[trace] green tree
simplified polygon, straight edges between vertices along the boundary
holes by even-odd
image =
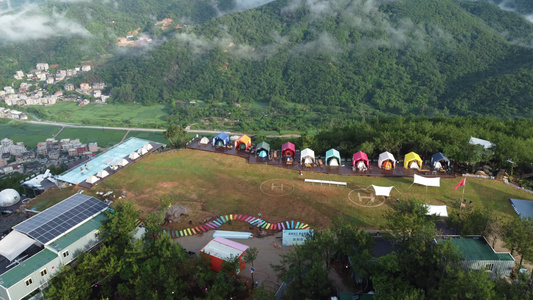
[[[187,136],[187,132],[182,127],[175,125],[170,125],[163,134],[164,138],[168,141],[171,147],[176,148],[180,148],[184,147],[188,139]]]
[[[521,256],[518,266],[520,268],[524,259],[533,259],[533,217],[524,218],[520,217],[516,217],[509,222],[504,225],[502,229],[503,235],[504,246],[511,249],[511,254],[515,249]]]
[[[259,251],[256,247],[251,247],[247,249],[244,256],[244,261],[246,262],[250,262],[253,268],[253,263],[257,258]],[[254,276],[254,272],[251,272],[252,288],[252,290],[255,286]]]

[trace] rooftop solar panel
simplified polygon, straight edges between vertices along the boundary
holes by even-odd
[[[87,219],[102,211],[107,208],[106,204],[93,197],[81,194],[76,194],[51,207],[29,219],[15,226],[14,229],[20,232],[24,233],[43,244],[45,244],[63,234]]]

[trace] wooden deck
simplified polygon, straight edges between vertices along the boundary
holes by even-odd
[[[265,164],[273,166],[280,167],[291,170],[332,174],[359,176],[397,177],[411,177],[415,174],[427,177],[432,177],[453,178],[455,174],[451,173],[433,171],[429,165],[424,165],[421,170],[409,169],[405,169],[402,164],[397,164],[396,168],[387,171],[378,167],[377,159],[371,160],[369,168],[365,171],[352,170],[351,161],[343,161],[340,166],[328,166],[323,164],[321,159],[317,159],[317,163],[308,166],[300,164],[300,151],[296,152],[295,157],[288,161],[287,159],[281,156],[279,150],[273,150],[269,158],[265,158],[257,157],[249,151],[237,150],[232,148],[220,147],[215,147],[211,144],[205,145],[198,145],[199,138],[186,145],[188,149],[192,149],[239,156],[248,159],[249,164]]]

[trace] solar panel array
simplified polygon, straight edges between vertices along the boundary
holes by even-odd
[[[27,235],[43,244],[45,244],[61,235],[87,219],[107,208],[106,204],[93,197],[81,194],[76,194],[51,207],[27,220],[15,226],[14,229]]]

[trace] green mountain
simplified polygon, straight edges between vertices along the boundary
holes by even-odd
[[[371,114],[395,114],[458,115],[481,114],[510,117],[531,115],[529,77],[532,52],[527,43],[531,42],[531,24],[518,14],[501,10],[493,5],[480,2],[444,0],[422,0],[374,1],[367,0],[303,1],[279,0],[255,9],[226,15],[176,35],[152,51],[141,56],[125,59],[101,71],[100,75],[114,86],[113,93],[116,101],[149,103],[196,99],[214,102],[235,103],[260,102],[277,109],[277,117],[289,123],[291,110],[322,111],[322,117],[314,123],[324,125],[324,108],[339,121]],[[183,107],[174,111],[181,119],[186,111]]]
[[[170,122],[188,124],[215,117],[225,120],[223,124],[245,130],[298,130],[349,123],[370,116],[421,114],[428,116],[467,115],[490,115],[498,117],[532,117],[530,78],[532,74],[533,25],[526,18],[529,7],[527,1],[516,1],[420,0],[343,0],[325,1],[277,0],[256,8],[242,11],[244,2],[255,6],[270,2],[266,0],[248,1],[230,0],[170,1],[142,0],[108,2],[103,0],[65,2],[57,0],[44,2],[39,8],[49,16],[64,17],[80,26],[80,32],[0,46],[0,75],[11,75],[14,69],[41,61],[67,66],[98,57],[107,59],[93,62],[102,66],[93,75],[105,80],[115,102],[152,104],[164,103],[169,105]],[[154,42],[148,47],[117,51],[116,38],[136,28],[152,37]],[[191,26],[163,31],[155,22],[168,17]]]
[[[133,51],[125,51],[115,46],[117,37],[123,37],[138,29],[140,33],[144,33],[155,39],[161,38],[173,32],[176,25],[186,23],[192,25],[200,24],[218,16],[227,10],[234,10],[235,6],[225,0],[216,1],[206,0],[172,0],[168,1],[146,0],[119,0],[115,1],[99,0],[78,1],[60,0],[29,0],[0,1],[0,84],[7,84],[12,81],[14,72],[18,70],[28,71],[39,62],[47,62],[51,64],[58,64],[60,68],[68,68],[80,65],[83,61],[91,61],[92,65],[108,63],[109,58],[131,53]],[[174,22],[171,28],[163,30],[155,23],[166,18],[171,18]]]

